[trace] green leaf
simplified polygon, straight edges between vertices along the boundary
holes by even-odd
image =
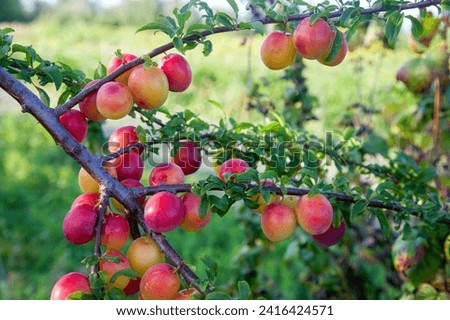
[[[202,218],[206,217],[208,210],[210,206],[210,203],[208,197],[205,196],[201,198],[201,200],[199,210],[199,216]]]
[[[251,209],[257,209],[260,205],[255,201],[248,198],[244,198],[243,200],[246,207],[250,208]]]
[[[283,115],[280,113],[273,110],[271,110],[270,112],[269,110],[269,115],[274,118],[279,122],[282,127],[285,127],[286,125],[286,121]]]
[[[206,295],[205,300],[232,300],[231,296],[223,292],[215,291],[217,292],[208,293],[210,294]]]
[[[137,274],[134,270],[128,269],[124,269],[115,273],[111,278],[110,282],[113,283],[121,276],[123,276],[127,277],[131,279],[136,279],[137,275]]]
[[[95,255],[91,255],[89,256],[88,256],[81,261],[81,263],[87,267],[90,267],[95,265],[98,264],[99,260],[99,257]]]
[[[317,176],[316,172],[313,171],[307,168],[302,168],[302,169],[298,171],[298,173],[303,175],[308,176],[314,179],[318,178],[317,177]]]
[[[183,30],[186,23],[190,18],[192,13],[192,11],[187,11],[182,13],[178,11],[178,7],[173,10],[173,13],[177,20],[179,27],[179,31]]]
[[[138,29],[136,32],[137,33],[148,30],[154,30],[163,32],[169,35],[170,36],[175,34],[173,26],[172,28],[169,23],[161,21],[158,22],[153,22],[146,25]]]
[[[261,35],[264,35],[265,31],[265,28],[263,23],[259,21],[255,21],[250,23],[255,31]]]
[[[367,201],[362,199],[360,200],[359,200],[352,206],[350,215],[351,217],[351,221],[354,222],[363,212],[367,206]]]
[[[204,45],[202,52],[204,56],[208,56],[212,51],[213,50],[213,46],[211,41],[208,40],[203,42],[203,47]]]
[[[15,32],[15,30],[13,28],[8,27],[1,29],[0,27],[0,36],[2,36],[2,37],[9,33]]]
[[[210,257],[206,255],[206,256],[200,258],[200,261],[207,267],[205,271],[206,271],[208,279],[208,280],[213,281],[214,281],[217,275],[218,269],[218,265],[216,261]]]
[[[126,296],[122,290],[117,288],[112,288],[112,289],[108,291],[105,295],[104,299],[107,300],[125,300],[126,298]]]
[[[245,281],[239,281],[238,283],[239,299],[242,300],[247,300],[251,298],[251,290],[249,284]]]
[[[330,62],[334,60],[337,56],[342,47],[342,37],[343,37],[342,33],[338,30],[336,30],[336,35],[333,41],[331,50],[329,54],[326,58],[325,60],[326,62]]]
[[[423,27],[419,20],[413,16],[411,15],[409,15],[405,17],[408,18],[411,22],[412,24],[411,31],[414,38],[414,39],[419,40],[423,32]]]
[[[311,26],[321,17],[321,13],[315,13],[311,15],[309,21],[309,25]]]
[[[387,40],[388,43],[391,48],[394,48],[397,39],[403,22],[404,16],[404,14],[398,11],[395,11],[391,14],[390,14],[385,27],[385,32]]]
[[[227,14],[222,12],[218,12],[215,16],[215,22],[216,20],[217,24],[222,25],[228,28],[233,29],[234,27],[233,19]]]
[[[57,91],[58,90],[59,90],[63,80],[62,74],[60,70],[57,66],[53,65],[50,66],[42,68],[44,69],[42,70],[51,78],[55,85]]]
[[[96,299],[95,295],[86,293],[86,292],[81,291],[77,291],[72,293],[67,297],[67,300],[96,300]]]
[[[353,7],[349,8],[346,8],[342,14],[340,18],[340,25],[343,27],[349,27],[350,25],[350,21],[357,8]]]
[[[97,68],[96,69],[94,73],[94,79],[100,79],[104,78],[107,74],[107,69],[105,65],[101,63],[99,63]]]
[[[229,209],[229,202],[227,197],[226,196],[220,197],[214,195],[210,195],[209,197],[210,203],[211,201],[212,206],[218,209],[223,212],[227,212]]]
[[[96,290],[102,290],[105,286],[108,280],[106,275],[105,272],[101,271],[103,272],[99,272],[99,274],[94,273],[89,276],[89,281],[91,289],[95,291]]]
[[[389,239],[391,233],[391,229],[389,223],[389,221],[386,216],[385,212],[379,209],[373,209],[374,212],[380,224],[381,229],[386,239]]]
[[[441,3],[441,8],[446,11],[450,11],[450,0],[443,0]]]
[[[36,86],[35,88],[37,89],[40,99],[42,100],[45,105],[50,106],[50,98],[46,91],[41,88]]]
[[[4,58],[8,53],[10,49],[10,45],[8,44],[6,44],[0,47],[0,59]]]
[[[233,10],[237,18],[238,14],[239,8],[235,0],[227,0],[227,1]]]
[[[195,23],[197,24],[193,24],[188,27],[187,32],[186,30],[187,35],[190,35],[195,32],[196,33],[204,31],[208,31],[212,32],[212,28],[209,25],[200,23]]]
[[[277,178],[277,174],[276,172],[272,170],[268,170],[260,174],[259,177],[260,180],[275,180]]]
[[[361,19],[359,15],[357,18],[355,18],[349,29],[345,32],[346,37],[347,41],[348,42],[349,42],[358,29],[361,23]]]
[[[66,89],[60,96],[58,99],[58,100],[57,104],[60,105],[67,101],[67,100],[71,94],[71,93],[70,89]]]
[[[270,201],[271,195],[270,190],[262,188],[260,191],[261,192],[261,196],[266,204],[268,204]]]
[[[215,100],[211,99],[209,99],[208,102],[212,104],[214,106],[220,109],[221,110],[223,110],[223,105],[219,102]]]
[[[174,45],[174,46],[179,52],[184,53],[185,49],[184,51],[184,44],[182,39],[178,37],[174,37],[172,40],[172,42]]]
[[[116,256],[104,256],[100,258],[102,259],[100,260],[102,260],[115,263],[118,264],[120,263],[120,257]]]

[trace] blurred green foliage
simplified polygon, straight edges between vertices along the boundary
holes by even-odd
[[[69,207],[72,199],[78,192],[76,164],[57,147],[48,134],[31,117],[22,115],[5,115],[0,118],[0,174],[3,178],[0,189],[0,299],[47,298],[52,283],[67,269],[80,269],[79,261],[91,250],[88,246],[80,247],[71,246],[65,241],[61,241],[62,230],[61,225],[65,212]]]
[[[21,2],[16,0],[2,0],[0,14],[0,22],[6,21],[10,22],[15,21],[27,21],[29,17],[28,16]]]

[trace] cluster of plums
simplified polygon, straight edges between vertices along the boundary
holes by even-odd
[[[330,66],[335,66],[341,63],[344,59],[347,53],[348,47],[347,40],[341,31],[332,29],[326,21],[320,18],[311,25],[309,18],[305,18],[297,27],[292,35],[278,30],[270,33],[265,39],[261,47],[260,52],[261,58],[263,62],[269,69],[276,70],[285,68],[293,62],[297,53],[305,59],[316,60],[325,65]],[[339,51],[333,53],[332,48],[339,45]]]
[[[144,109],[154,109],[164,104],[169,92],[183,92],[189,87],[192,81],[192,72],[189,63],[182,55],[175,53],[170,53],[161,58],[157,67],[155,66],[147,68],[143,65],[137,66],[120,75],[113,81],[105,83],[95,92],[86,97],[79,105],[80,111],[74,109],[67,112],[60,117],[60,123],[74,136],[77,141],[81,142],[85,139],[87,132],[87,119],[94,121],[102,121],[106,119],[120,119],[128,115],[134,104]],[[132,61],[137,58],[134,54],[124,53],[121,57],[115,56],[108,62],[107,72],[110,74],[124,64]],[[87,89],[100,80],[93,80],[86,85]]]
[[[100,261],[99,268],[111,278],[120,270],[131,269],[135,271],[138,278],[134,280],[122,275],[106,286],[110,288],[120,288],[129,296],[139,291],[141,299],[191,299],[197,292],[189,288],[180,291],[180,279],[173,267],[164,262],[164,256],[155,242],[147,235],[130,242],[126,254],[121,252],[130,239],[130,231],[123,206],[113,198],[109,207],[116,210],[107,210],[101,229],[101,243],[106,249]],[[344,222],[337,228],[332,227],[333,209],[326,197],[319,194],[310,197],[306,195],[299,198],[292,196],[280,197],[272,194],[269,203],[265,203],[260,194],[253,198],[261,205],[255,210],[261,213],[261,228],[270,241],[280,241],[286,239],[293,233],[297,223],[321,245],[330,246],[338,242],[346,231]],[[154,231],[163,233],[171,231],[178,227],[191,232],[203,229],[211,220],[211,210],[202,218],[199,214],[201,198],[190,192],[179,195],[166,191],[156,192],[148,198],[143,197],[137,201],[144,207],[144,220],[148,227]],[[63,234],[71,244],[80,245],[92,241],[95,235],[95,225],[98,218],[99,195],[100,185],[82,168],[79,174],[79,184],[83,193],[75,199],[63,222]],[[201,151],[196,143],[186,139],[170,162],[156,165],[150,173],[148,180],[149,186],[155,186],[184,183],[186,175],[196,172],[201,164]],[[140,183],[143,173],[143,164],[139,148],[133,149],[121,155],[117,159],[105,163],[105,168],[125,186],[132,188],[144,186]],[[72,293],[78,291],[90,293],[88,276],[75,272],[64,275],[55,285],[51,295],[51,299],[65,299]],[[125,126],[114,131],[109,138],[108,145],[109,151],[114,152],[140,141],[133,126]],[[217,172],[219,178],[225,180],[235,178],[229,174],[244,173],[249,167],[248,163],[238,158],[232,158],[221,164]],[[113,262],[106,257],[117,257],[120,263]]]
[[[138,277],[135,281],[121,274],[113,283],[108,283],[108,288],[118,288],[124,290],[124,294],[131,295],[139,291],[141,299],[188,299],[197,292],[191,289],[180,290],[181,281],[171,265],[164,263],[164,256],[155,242],[148,236],[141,237],[131,242],[125,254],[121,252],[130,239],[130,230],[123,206],[114,198],[109,208],[115,208],[114,212],[107,210],[101,229],[101,245],[107,248],[100,261],[99,268],[111,278],[120,270],[131,269],[135,271]],[[149,228],[157,232],[168,232],[179,226],[184,230],[194,232],[204,228],[210,220],[211,211],[203,219],[199,215],[200,197],[192,193],[185,193],[180,197],[170,192],[162,191],[151,196],[147,201],[144,196],[137,201],[144,207],[144,219]],[[83,193],[75,199],[63,222],[63,234],[71,244],[80,245],[92,241],[95,235],[95,225],[98,218],[99,195],[100,185],[82,168],[79,173],[79,184]],[[151,172],[148,179],[150,186],[184,183],[185,175],[196,172],[201,164],[201,153],[197,143],[187,140],[183,142],[171,162],[156,165]],[[139,148],[129,150],[114,160],[104,164],[107,171],[125,186],[132,188],[144,186],[140,183],[143,173],[143,163]],[[91,293],[87,276],[80,273],[73,272],[65,275],[56,282],[51,295],[51,299],[66,299],[71,294],[78,291]],[[140,141],[133,126],[125,126],[114,131],[109,138],[108,145],[109,151],[114,152]],[[118,257],[119,263],[112,262],[106,257]]]

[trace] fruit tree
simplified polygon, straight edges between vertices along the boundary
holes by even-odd
[[[0,28],[0,87],[19,103],[23,111],[36,119],[67,154],[80,165],[78,181],[82,193],[73,202],[62,222],[61,240],[76,245],[90,244],[93,252],[82,261],[90,271],[83,274],[72,269],[60,276],[49,296],[53,299],[169,299],[284,298],[283,293],[276,293],[271,278],[258,265],[278,243],[287,243],[282,268],[292,268],[294,282],[303,283],[294,298],[339,298],[421,296],[428,298],[446,298],[450,288],[448,185],[448,145],[450,96],[447,35],[450,4],[446,1],[367,1],[364,7],[359,1],[327,1],[316,4],[305,1],[253,0],[247,2],[245,14],[235,0],[228,0],[227,12],[213,10],[207,1],[191,0],[140,28],[137,32],[158,32],[167,35],[168,42],[145,53],[114,52],[107,66],[101,64],[90,77],[64,63],[48,61],[31,47],[15,43],[12,28]],[[310,96],[302,73],[308,60],[332,68],[350,58],[360,35],[373,23],[381,30],[385,47],[394,48],[407,20],[411,23],[411,48],[420,55],[404,64],[397,74],[403,94],[415,95],[418,103],[413,115],[398,119],[397,115],[386,116],[385,123],[400,130],[390,132],[390,145],[376,134],[373,111],[361,104],[352,107],[356,112],[346,114],[346,120],[335,132],[318,135],[306,124],[314,120],[314,98]],[[241,122],[238,116],[226,115],[216,121],[204,121],[205,116],[188,110],[174,113],[166,102],[169,95],[184,95],[196,74],[184,53],[201,49],[205,57],[213,52],[214,34],[239,32],[247,37],[264,36],[259,52],[267,73],[282,69],[284,80],[293,85],[282,102],[254,87],[249,93],[249,107],[262,111],[264,123]],[[226,219],[230,215],[239,215],[246,235],[228,283],[217,283],[218,266],[213,256],[205,256],[199,261],[187,261],[167,239],[166,234],[182,228],[184,237],[193,237],[215,219]],[[92,128],[101,128],[103,121],[136,119],[115,130],[103,144],[105,148],[82,145]],[[209,166],[208,176],[186,184],[186,177]],[[365,284],[364,268],[375,270],[382,280]],[[53,104],[48,92],[52,84],[60,97]],[[389,290],[401,290],[396,295],[382,294],[386,282]],[[199,263],[205,264],[205,274],[194,271]],[[157,155],[164,150],[168,152],[161,161]],[[144,174],[150,164],[151,173]]]

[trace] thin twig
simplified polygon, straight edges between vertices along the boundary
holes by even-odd
[[[94,254],[100,261],[101,253],[101,231],[104,220],[105,215],[108,207],[109,196],[106,191],[102,186],[100,194],[100,201],[98,209],[98,214],[97,219],[94,230],[95,230],[95,237]],[[92,273],[99,273],[99,263],[98,263],[90,269]]]

